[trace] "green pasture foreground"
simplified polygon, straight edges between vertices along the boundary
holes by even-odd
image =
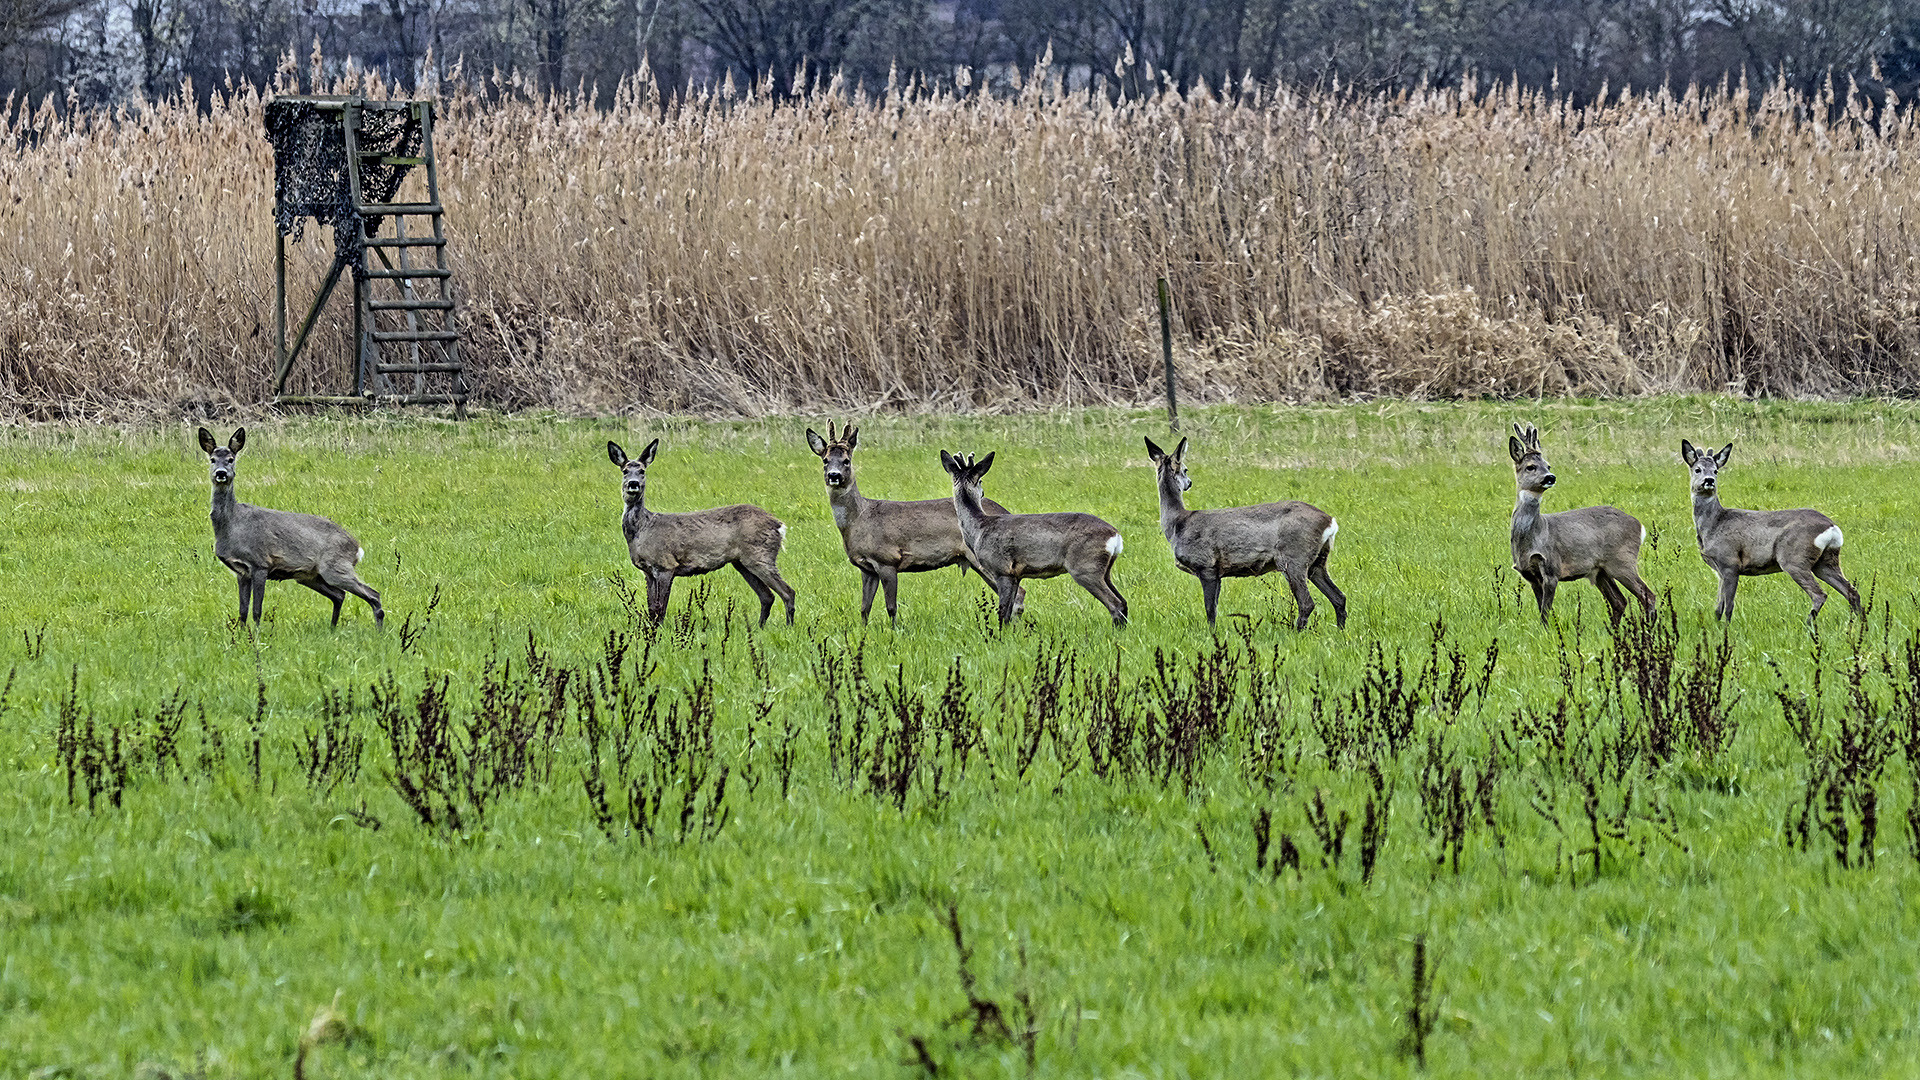
[[[1331,570],[1352,605],[1344,632],[1324,605],[1301,634],[1279,578],[1228,581],[1217,638],[1162,539],[1143,435],[1168,443],[1152,411],[865,421],[855,466],[870,497],[948,495],[937,449],[999,453],[985,493],[1018,510],[1087,509],[1118,525],[1127,545],[1113,578],[1133,609],[1124,631],[1066,578],[1031,584],[1024,625],[991,634],[983,587],[951,570],[902,579],[900,629],[858,621],[859,574],[845,563],[804,429],[827,418],[738,423],[312,417],[251,425],[237,484],[242,501],[333,516],[365,545],[361,574],[387,601],[384,635],[353,598],[332,632],[325,600],[289,582],[270,585],[257,646],[234,620],[235,583],[211,556],[207,469],[189,426],[0,429],[0,680],[0,1077],[317,1077],[988,1076],[1888,1076],[1920,1073],[1920,837],[1920,649],[1915,640],[1915,409],[1902,403],[1784,405],[1682,398],[1641,403],[1210,409],[1184,416],[1195,508],[1302,497],[1341,523]],[[609,437],[633,450],[663,438],[646,494],[657,510],[756,501],[790,526],[781,570],[798,591],[798,624],[750,629],[750,592],[732,572],[678,585],[664,628],[636,622]],[[1559,480],[1548,510],[1610,501],[1649,527],[1642,565],[1663,613],[1615,638],[1592,587],[1570,583],[1547,630],[1506,557],[1513,484],[1504,435],[1512,419],[1536,421]],[[1865,621],[1833,602],[1810,637],[1803,594],[1782,576],[1746,580],[1728,636],[1710,621],[1715,581],[1694,550],[1680,438],[1736,448],[1721,481],[1729,506],[1819,506],[1846,530],[1845,570],[1874,603]]]

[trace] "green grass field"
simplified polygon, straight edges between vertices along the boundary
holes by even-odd
[[[1341,521],[1332,573],[1351,600],[1344,632],[1324,604],[1301,634],[1279,577],[1227,582],[1217,638],[1162,539],[1142,435],[1164,442],[1165,418],[1149,411],[864,422],[856,466],[869,497],[946,496],[938,448],[999,453],[985,492],[1017,510],[1088,509],[1119,526],[1128,546],[1113,576],[1134,614],[1124,631],[1067,578],[1032,583],[1023,624],[989,633],[985,589],[951,570],[902,578],[900,629],[858,621],[859,575],[844,560],[802,420],[735,423],[321,417],[252,425],[237,484],[242,501],[330,515],[363,542],[362,575],[387,601],[385,634],[352,597],[335,632],[324,599],[290,582],[271,584],[257,646],[236,620],[233,577],[211,557],[207,470],[192,429],[4,428],[0,659],[0,1077],[307,1077],[783,1075],[1390,1076],[1442,1075],[1881,1076],[1920,1072],[1917,758],[1920,752],[1914,408],[1903,403],[1776,404],[1681,398],[1637,403],[1213,409],[1185,417],[1194,508],[1302,497]],[[732,571],[677,585],[666,625],[648,631],[622,597],[644,589],[625,554],[609,437],[634,450],[660,435],[648,504],[665,511],[755,501],[789,523],[782,571],[800,595],[797,625],[751,629],[752,594]],[[1512,419],[1537,421],[1559,480],[1546,509],[1612,502],[1649,527],[1641,567],[1664,609],[1616,640],[1590,585],[1566,584],[1545,631],[1506,554],[1513,485],[1503,437]],[[1874,603],[1862,621],[1835,598],[1810,637],[1804,595],[1783,575],[1745,580],[1729,637],[1710,620],[1715,581],[1696,553],[1678,441],[1736,445],[1722,496],[1733,507],[1820,506],[1846,529],[1846,571]]]

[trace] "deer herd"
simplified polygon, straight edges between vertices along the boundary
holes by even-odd
[[[862,573],[862,622],[882,588],[889,619],[898,623],[898,575],[955,566],[976,572],[994,592],[1002,626],[1024,610],[1023,580],[1067,575],[1107,608],[1116,627],[1128,622],[1128,605],[1111,578],[1124,544],[1117,528],[1086,512],[1015,513],[985,496],[981,486],[995,457],[939,453],[954,488],[951,499],[892,501],[865,497],[856,482],[853,458],[859,430],[830,426],[826,437],[807,429],[806,444],[822,461],[829,504],[849,562]],[[1287,501],[1221,509],[1189,510],[1184,437],[1170,454],[1147,438],[1145,448],[1155,471],[1162,529],[1178,567],[1199,580],[1208,624],[1216,620],[1222,578],[1282,573],[1297,603],[1294,627],[1304,629],[1315,606],[1309,584],[1332,605],[1337,626],[1346,625],[1347,600],[1327,571],[1338,524],[1330,514],[1305,502]],[[778,596],[792,625],[796,595],[776,566],[787,526],[761,507],[743,504],[685,513],[656,513],[645,506],[647,472],[660,447],[656,438],[634,459],[612,441],[606,451],[622,474],[622,528],[631,561],[646,578],[649,617],[663,619],[674,579],[734,567],[757,595],[763,627]],[[267,580],[293,579],[332,600],[334,626],[348,592],[368,602],[378,627],[385,617],[379,596],[354,570],[365,551],[346,530],[326,518],[241,504],[234,495],[237,458],[247,439],[242,427],[222,446],[202,427],[197,441],[210,460],[215,556],[238,577],[240,620],[259,622]],[[1559,582],[1586,579],[1599,590],[1615,623],[1628,611],[1625,588],[1650,616],[1656,601],[1636,566],[1646,531],[1634,517],[1609,505],[1543,513],[1541,500],[1556,482],[1534,427],[1517,425],[1508,440],[1518,491],[1510,525],[1513,566],[1532,588],[1543,624],[1547,623]],[[1826,515],[1811,509],[1764,511],[1725,508],[1719,501],[1718,474],[1729,462],[1733,445],[1708,453],[1683,440],[1680,453],[1689,473],[1695,530],[1702,558],[1720,578],[1716,618],[1731,619],[1739,577],[1784,572],[1808,593],[1811,622],[1827,600],[1822,581],[1838,590],[1858,615],[1861,597],[1839,570],[1843,533]]]

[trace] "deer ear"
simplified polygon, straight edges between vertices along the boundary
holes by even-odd
[[[1524,448],[1519,438],[1513,436],[1509,436],[1509,449],[1510,455],[1516,464],[1525,456]]]
[[[1178,463],[1184,461],[1184,454],[1188,444],[1188,439],[1183,437],[1173,453],[1174,460]]]
[[[1718,453],[1714,455],[1717,465],[1721,467],[1725,467],[1730,457],[1733,444],[1730,442]]]
[[[858,429],[853,427],[849,427],[843,430],[842,437],[849,451],[856,449],[858,442]]]
[[[818,456],[824,458],[827,452],[827,444],[815,431],[810,428],[806,430],[806,440],[810,450]]]
[[[212,454],[217,448],[217,444],[212,434],[206,428],[200,427],[197,435],[199,447],[207,454]]]
[[[1689,440],[1683,439],[1681,445],[1680,454],[1685,464],[1691,466],[1696,462],[1699,456],[1698,450],[1691,444]]]
[[[230,438],[228,444],[228,449],[236,455],[242,450],[246,441],[246,429],[243,427],[236,430]]]
[[[1157,463],[1167,456],[1163,450],[1149,437],[1144,439],[1146,449],[1152,462]]]
[[[940,451],[940,460],[944,471],[953,476],[957,477],[959,467],[957,462],[949,452],[944,449]]]
[[[994,453],[990,452],[983,458],[978,461],[972,468],[972,475],[977,479],[985,476],[991,467],[994,457]]]
[[[617,466],[624,466],[628,458],[623,448],[615,442],[610,440],[607,444],[607,449],[610,460]]]
[[[660,440],[655,437],[648,445],[637,459],[643,467],[649,466],[656,454],[659,446]]]

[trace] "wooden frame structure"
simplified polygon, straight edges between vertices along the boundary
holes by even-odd
[[[330,223],[337,232],[348,226],[356,231],[344,241],[336,235],[336,257],[290,346],[288,342],[287,236],[281,229],[276,234],[276,299],[277,367],[273,388],[275,404],[367,406],[379,404],[447,404],[463,417],[467,395],[432,138],[433,101],[371,101],[356,97],[302,96],[274,100],[310,108],[320,124],[338,124],[350,214],[338,214]],[[320,314],[346,271],[352,274],[354,314],[354,377],[350,394],[286,394],[287,382]],[[417,167],[425,170],[426,202],[368,201],[364,175],[369,167],[386,169],[392,177]],[[410,155],[362,147],[368,113],[386,114],[381,119],[411,125],[418,133],[418,152]],[[380,234],[389,219],[394,224],[391,234]]]

